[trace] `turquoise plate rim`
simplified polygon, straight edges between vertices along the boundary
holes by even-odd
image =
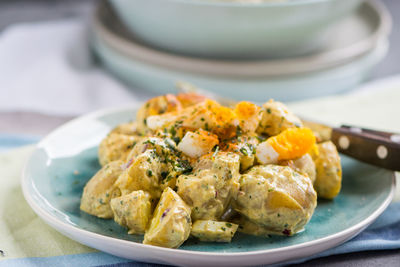
[[[324,248],[317,249],[313,252],[319,252],[342,243],[355,236],[370,224],[386,209],[393,199],[396,184],[395,179],[395,173],[391,171],[392,181],[390,191],[386,198],[376,210],[363,220],[356,224],[339,232],[320,238],[310,241],[294,245],[284,247],[244,252],[209,252],[173,249],[147,245],[131,241],[116,238],[92,232],[62,221],[36,203],[35,198],[41,198],[47,201],[36,188],[29,174],[29,164],[32,160],[32,155],[26,162],[22,172],[21,186],[25,199],[37,215],[43,219],[50,226],[65,235],[79,242],[89,246],[91,242],[79,240],[74,236],[81,235],[87,237],[88,240],[99,240],[129,247],[130,248],[145,249],[149,251],[169,253],[173,252],[174,255],[189,256],[189,255],[198,256],[232,257],[242,256],[261,255],[265,256],[276,253],[288,252],[315,246],[315,245],[327,243],[330,241],[334,244]],[[55,135],[79,121],[98,117],[103,115],[137,109],[139,102],[115,108],[102,109],[74,119],[57,128],[38,143],[32,154],[45,145],[45,143]],[[35,191],[31,192],[31,185]]]

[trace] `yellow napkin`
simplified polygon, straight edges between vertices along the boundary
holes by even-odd
[[[1,184],[0,189],[0,248],[4,253],[4,257],[0,256],[0,261],[6,259],[14,258],[37,257],[45,257],[74,254],[93,252],[97,250],[95,250],[80,244],[64,236],[44,223],[33,211],[24,199],[20,184],[22,168],[27,159],[33,150],[35,146],[29,146],[9,151],[0,154],[0,180]]]

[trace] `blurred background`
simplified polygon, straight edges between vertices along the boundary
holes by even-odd
[[[175,91],[174,84],[178,81],[183,80],[222,95],[261,102],[271,98],[283,101],[295,101],[346,92],[358,88],[359,84],[399,73],[400,43],[399,18],[394,15],[400,8],[400,2],[395,0],[373,1],[315,1],[329,4],[291,8],[261,9],[247,8],[246,12],[237,12],[235,8],[221,10],[206,5],[201,7],[168,5],[171,1],[133,1],[115,0],[110,2],[89,0],[83,1],[37,0],[11,1],[1,0],[0,5],[0,69],[3,73],[0,78],[0,131],[8,133],[26,133],[28,127],[31,135],[42,135],[61,123],[75,116],[105,107],[111,107],[139,101],[158,94]],[[206,13],[211,22],[202,21]],[[257,27],[267,24],[269,28]],[[262,32],[268,32],[268,38]]]
[[[399,90],[389,91],[382,87],[393,86],[400,87],[400,54],[400,0],[369,1],[355,0],[300,1],[308,4],[267,6],[255,8],[250,6],[238,8],[239,3],[203,4],[200,0],[186,1],[194,4],[178,5],[184,1],[154,0],[0,0],[0,150],[36,142],[56,127],[77,116],[103,108],[133,105],[155,95],[176,91],[175,82],[184,80],[220,95],[262,102],[272,98],[287,102],[296,113],[306,109],[310,100],[310,112],[330,122],[350,122],[386,130],[398,131],[400,125],[390,117],[400,114],[398,106]],[[300,265],[349,266],[399,266],[400,254],[399,249],[352,253],[316,259]],[[385,92],[367,97],[358,97],[357,92],[372,90]],[[346,113],[346,105],[354,105],[352,111]],[[334,109],[343,111],[339,117]],[[378,83],[382,79],[386,79],[386,83]],[[349,97],[329,98],[344,95]]]

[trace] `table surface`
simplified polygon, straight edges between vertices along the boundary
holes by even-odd
[[[96,1],[94,0],[70,0],[66,1],[60,0],[0,0],[0,32],[10,24],[22,22],[47,21],[64,18],[77,17],[84,17],[90,14]],[[71,119],[73,117],[58,117],[34,113],[16,112],[0,112],[0,133],[25,134],[36,135],[41,136],[46,134],[56,127]],[[400,250],[386,250],[384,251],[373,251],[353,253],[331,256],[312,260],[295,266],[343,266],[347,267],[354,266],[399,266],[400,260]],[[400,1],[396,0],[383,0],[391,13],[393,18],[393,27],[390,39],[390,47],[388,55],[376,68],[371,75],[371,79],[377,79],[400,73],[400,16],[394,16],[400,9]]]

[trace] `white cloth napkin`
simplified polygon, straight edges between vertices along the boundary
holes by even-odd
[[[140,94],[135,94],[120,82],[116,80],[95,64],[88,45],[86,21],[74,19],[52,22],[12,25],[1,33],[0,38],[0,111],[32,111],[55,115],[77,115],[97,109],[135,102],[143,98]]]

